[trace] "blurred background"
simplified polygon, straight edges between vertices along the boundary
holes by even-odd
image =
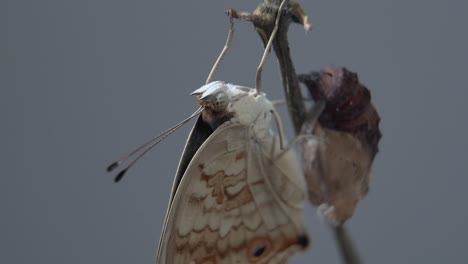
[[[37,263],[153,263],[176,167],[192,122],[168,138],[130,170],[121,183],[115,184],[105,169],[108,164],[150,138],[186,117],[196,109],[196,102],[190,93],[202,85],[225,42],[229,22],[223,11],[229,8],[251,12],[261,1],[210,0],[206,1],[182,1],[62,0],[24,1],[2,0],[0,4],[0,115],[1,124],[0,245],[0,264]],[[465,105],[467,96],[466,75],[468,38],[466,33],[468,2],[452,0],[442,1],[301,0],[301,4],[309,16],[314,30],[306,35],[300,25],[291,25],[289,37],[292,54],[298,74],[318,70],[328,65],[342,65],[358,73],[361,81],[370,89],[381,118],[382,142],[374,164],[371,190],[347,226],[365,263],[465,263],[468,258],[467,173],[468,128]],[[262,54],[261,42],[251,23],[236,21],[232,46],[214,78],[253,87],[256,67]],[[313,244],[307,252],[294,258],[290,263],[340,263],[331,230],[317,217],[315,208],[306,205],[306,217]],[[282,99],[283,95],[276,58],[270,55],[263,73],[263,88],[270,99]],[[293,137],[285,106],[281,110],[289,137]]]

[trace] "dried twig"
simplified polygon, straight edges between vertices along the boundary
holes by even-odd
[[[306,115],[306,112],[296,72],[291,58],[287,35],[289,26],[291,22],[302,24],[307,31],[311,29],[308,19],[301,7],[297,2],[290,0],[285,9],[286,15],[281,16],[276,37],[273,42],[273,48],[279,63],[283,86],[290,116],[292,120],[296,134],[299,134]],[[265,0],[255,9],[254,13],[240,12],[232,9],[227,12],[234,18],[249,21],[253,23],[265,46],[273,30],[276,15],[276,11],[281,1],[279,0]],[[349,264],[356,264],[361,263],[356,250],[346,231],[344,226],[330,226],[334,231],[335,237],[344,263]]]

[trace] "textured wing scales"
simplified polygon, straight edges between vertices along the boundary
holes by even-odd
[[[289,179],[286,172],[278,170],[277,166],[270,166],[276,162],[263,154],[261,144],[250,140],[248,127],[228,123],[218,128],[208,140],[210,144],[204,144],[193,158],[180,184],[167,217],[174,220],[168,222],[161,243],[163,243],[159,257],[160,263],[222,264],[227,263],[284,263],[287,258],[307,245],[307,237],[303,228],[301,210],[297,207],[291,207],[285,200],[292,199],[294,205],[299,205],[304,198],[297,195],[295,179]],[[284,183],[293,187],[279,187]],[[284,194],[278,194],[278,190],[283,190]],[[286,154],[284,162],[288,159]]]

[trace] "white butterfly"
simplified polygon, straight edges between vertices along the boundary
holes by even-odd
[[[285,263],[289,256],[304,249],[308,244],[308,239],[303,223],[302,209],[306,195],[304,180],[295,156],[293,152],[282,150],[280,138],[271,131],[271,119],[276,113],[272,104],[263,94],[259,94],[253,89],[216,81],[203,86],[194,92],[200,105],[204,108],[188,139],[174,182],[157,255],[157,263]]]
[[[309,242],[303,222],[303,207],[306,196],[304,179],[295,155],[290,149],[285,149],[281,121],[272,104],[260,90],[261,71],[276,31],[281,12],[278,12],[274,28],[257,71],[256,89],[239,86],[218,81],[206,84],[191,94],[196,96],[201,107],[190,117],[130,153],[108,167],[108,171],[112,171],[131,156],[147,147],[134,161],[118,174],[115,180],[119,181],[128,169],[143,155],[159,142],[193,117],[201,113],[190,135],[180,161],[173,185],[160,241],[156,262],[160,264],[284,263],[291,255],[306,248]],[[229,35],[224,48],[208,78],[209,81],[228,47],[233,33],[231,16]],[[275,118],[280,136],[276,136],[271,129],[272,116]],[[287,1],[283,0],[277,10],[281,10]]]

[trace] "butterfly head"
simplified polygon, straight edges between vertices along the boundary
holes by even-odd
[[[264,94],[258,95],[254,89],[249,88],[232,84],[227,84],[221,81],[216,81],[211,83],[207,84],[196,90],[191,94],[196,96],[199,104],[205,109],[202,114],[204,121],[208,123],[215,129],[220,125],[226,121],[230,121],[247,125],[255,124],[255,126],[265,127],[269,127],[271,118],[269,112],[273,107],[270,101],[266,99]]]
[[[198,89],[191,94],[196,96],[199,104],[207,110],[217,113],[220,113],[228,111],[230,100],[229,96],[226,90],[226,84],[220,81],[216,81],[205,85]]]

